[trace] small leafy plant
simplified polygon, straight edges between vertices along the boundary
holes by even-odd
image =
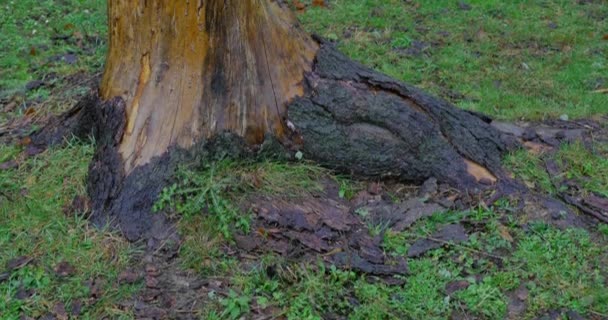
[[[209,164],[202,172],[193,171],[184,169],[178,170],[178,182],[168,187],[164,188],[152,209],[156,212],[167,209],[173,210],[177,213],[186,216],[190,216],[203,213],[210,213],[216,221],[217,230],[226,239],[232,239],[233,226],[248,234],[250,227],[249,215],[241,214],[238,209],[232,203],[229,198],[229,189],[235,185],[231,182],[233,177],[217,174],[218,170],[222,171],[229,163],[224,161]]]

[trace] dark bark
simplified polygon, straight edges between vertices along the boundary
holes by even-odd
[[[61,144],[67,139],[73,138],[86,139],[92,137],[98,134],[99,126],[97,120],[100,119],[100,111],[98,108],[98,98],[96,94],[89,94],[81,100],[69,110],[59,116],[51,118],[47,124],[40,130],[30,136],[33,145],[42,147]]]
[[[310,93],[294,102],[288,107],[289,117],[303,138],[303,150],[305,155],[329,167],[367,177],[389,177],[404,181],[421,182],[431,177],[461,188],[476,188],[481,185],[468,173],[465,158],[486,168],[497,177],[502,177],[501,157],[508,148],[500,133],[481,118],[473,114],[456,108],[447,102],[425,93],[418,89],[390,78],[350,60],[330,45],[324,44],[318,53],[312,73],[306,76]]]

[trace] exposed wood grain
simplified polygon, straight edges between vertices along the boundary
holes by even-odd
[[[200,140],[209,138],[219,132],[226,131],[237,133],[252,144],[261,143],[267,133],[281,138],[284,133],[283,119],[286,114],[286,102],[304,93],[302,82],[304,73],[309,71],[318,46],[315,42],[297,28],[295,19],[288,9],[276,1],[258,0],[159,1],[110,0],[108,4],[109,26],[109,51],[100,90],[103,99],[120,97],[126,101],[128,118],[127,127],[119,150],[125,161],[125,171],[129,172],[165,152],[173,143],[183,147],[190,147]]]

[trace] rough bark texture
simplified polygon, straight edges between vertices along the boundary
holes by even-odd
[[[313,71],[306,76],[308,91],[306,96],[296,99],[289,107],[289,119],[303,138],[303,150],[306,156],[338,170],[351,172],[366,177],[389,177],[408,181],[421,182],[430,177],[464,188],[475,188],[482,184],[493,184],[502,174],[500,158],[507,148],[500,133],[478,116],[456,108],[447,102],[429,95],[414,87],[397,81],[350,60],[329,44],[323,44],[316,57]]]
[[[52,145],[59,145],[67,138],[73,137],[83,139],[97,135],[100,128],[97,121],[100,117],[100,110],[97,108],[99,99],[96,93],[91,93],[85,97],[69,110],[57,117],[51,118],[47,124],[40,130],[30,136],[33,145],[42,147]]]

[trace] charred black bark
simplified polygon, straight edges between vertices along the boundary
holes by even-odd
[[[59,116],[51,118],[47,124],[40,130],[31,135],[32,144],[43,147],[62,144],[67,139],[73,138],[86,139],[93,137],[99,134],[99,125],[97,120],[100,119],[100,110],[97,108],[98,104],[98,99],[97,94],[89,94],[81,100],[69,110]]]

